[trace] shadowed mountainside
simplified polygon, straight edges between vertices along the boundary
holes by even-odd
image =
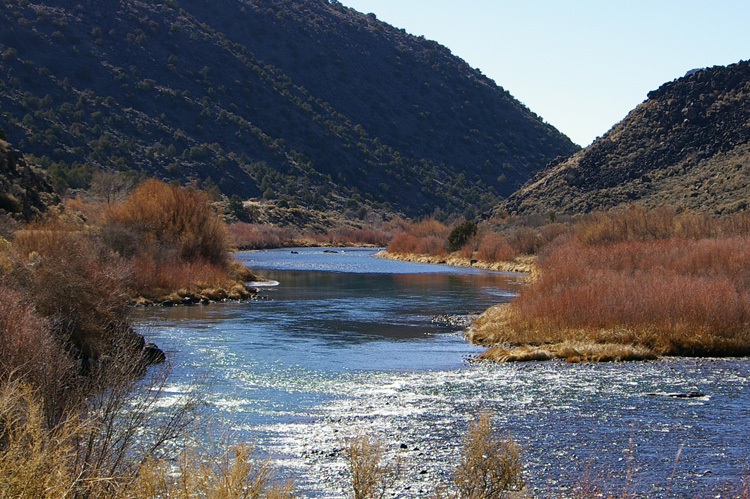
[[[493,82],[435,42],[416,37],[337,3],[323,0],[175,0],[153,1],[119,0],[10,0],[0,3],[0,111],[8,139],[37,158],[58,190],[85,186],[96,169],[141,172],[161,178],[195,182],[202,187],[216,186],[226,195],[279,199],[321,209],[392,209],[413,216],[440,210],[451,213],[490,209],[502,195],[506,197],[552,159],[575,152],[577,147]]]
[[[669,205],[714,214],[727,213],[747,209],[750,196],[750,61],[743,61],[726,67],[720,66],[694,71],[649,93],[648,99],[632,111],[628,116],[590,146],[566,159],[552,163],[500,205],[499,209],[512,213],[581,213],[600,208],[608,208],[636,200],[646,206]]]

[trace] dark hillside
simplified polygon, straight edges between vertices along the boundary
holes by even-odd
[[[551,159],[574,152],[577,147],[500,88],[437,43],[409,35],[374,18],[325,0],[222,1],[192,0],[139,1],[133,0],[8,0],[0,4],[0,111],[9,140],[35,155],[49,171],[57,189],[86,186],[93,169],[133,170],[164,178],[194,181],[205,187],[215,183],[224,194],[246,197],[285,198],[291,203],[324,209],[391,208],[413,216],[440,208],[451,213],[485,208],[513,191]]]
[[[715,67],[692,72],[649,93],[648,99],[593,144],[565,160],[549,166],[501,205],[501,209],[512,213],[549,212],[581,213],[598,208],[606,208],[636,200],[647,206],[666,204],[714,214],[747,209],[750,198],[750,61],[745,61],[725,67]]]

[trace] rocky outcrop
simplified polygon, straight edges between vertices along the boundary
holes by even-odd
[[[56,204],[59,200],[52,188],[42,175],[35,170],[23,157],[20,152],[11,148],[7,142],[0,140],[0,213],[18,220],[28,221],[47,210],[48,205]]]

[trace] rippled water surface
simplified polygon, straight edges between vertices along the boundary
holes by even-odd
[[[197,379],[208,387],[208,416],[220,433],[251,442],[277,463],[279,475],[293,478],[300,493],[309,497],[347,497],[345,464],[341,450],[347,438],[360,430],[377,436],[385,445],[389,457],[401,456],[404,472],[395,492],[400,497],[423,497],[439,480],[447,480],[458,459],[461,437],[480,410],[493,410],[496,427],[511,434],[523,446],[528,484],[542,496],[562,492],[585,477],[623,489],[635,490],[645,497],[688,497],[741,475],[750,455],[750,361],[739,359],[674,359],[644,363],[567,365],[562,362],[496,365],[472,364],[465,360],[481,350],[466,343],[456,327],[432,320],[436,315],[469,315],[511,298],[523,283],[518,275],[373,259],[371,250],[342,250],[300,249],[242,253],[238,256],[261,275],[280,284],[262,289],[266,300],[192,307],[138,309],[136,318],[171,355],[175,365],[170,392],[177,395]],[[698,389],[707,396],[681,400],[664,394]]]

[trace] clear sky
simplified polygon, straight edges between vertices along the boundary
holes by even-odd
[[[729,64],[750,58],[750,0],[567,0],[340,0],[345,5],[365,13],[375,13],[379,19],[413,34],[437,41],[502,86],[534,112],[584,147],[604,133],[647,97],[647,93],[695,68]]]

